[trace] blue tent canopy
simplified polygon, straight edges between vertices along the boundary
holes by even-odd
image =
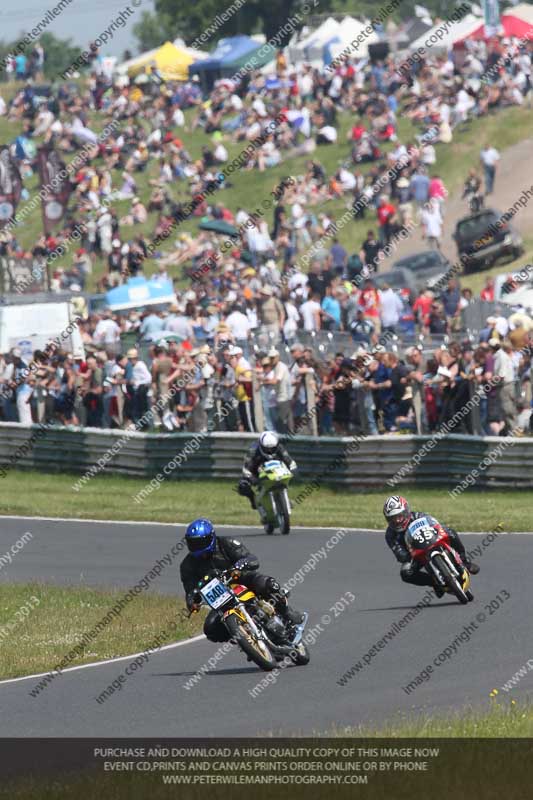
[[[238,36],[221,39],[212,54],[206,59],[200,60],[195,63],[190,65],[189,70],[191,74],[198,72],[222,69],[225,65],[229,65],[258,48],[258,43],[246,35],[240,35]]]
[[[231,78],[243,68],[247,71],[251,69],[258,69],[271,61],[275,55],[275,48],[270,45],[262,45],[247,35],[239,35],[220,40],[217,46],[208,59],[198,61],[188,67],[191,76],[196,74],[200,77],[204,90],[210,90],[216,80],[223,78]]]
[[[106,303],[110,309],[115,311],[176,302],[176,297],[171,280],[162,280],[156,277],[147,281],[143,276],[129,279],[125,284],[110,290],[106,294]]]

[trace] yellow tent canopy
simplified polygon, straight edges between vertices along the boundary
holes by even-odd
[[[127,72],[130,77],[134,77],[144,71],[149,72],[154,63],[164,80],[188,80],[188,67],[194,60],[192,56],[184,50],[181,50],[171,42],[167,42],[159,48],[144,54],[133,60],[128,66]]]

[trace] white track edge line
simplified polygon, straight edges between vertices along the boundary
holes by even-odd
[[[40,516],[10,515],[0,515],[0,519],[12,519],[77,523],[106,524],[150,526],[184,527],[190,523],[177,521],[172,523],[153,521],[116,520],[83,518],[71,518]],[[384,533],[384,528],[371,529],[367,528],[332,526],[315,527],[311,526],[291,526],[291,530],[310,531],[320,532],[345,530],[349,532],[364,533]],[[262,530],[262,526],[229,524],[220,524],[215,527],[222,529],[254,530]],[[533,531],[516,531],[510,532],[502,531],[498,535],[533,535]],[[486,535],[492,531],[461,531],[461,535]]]
[[[60,677],[62,673],[80,670],[112,663],[116,663],[130,659],[133,659],[148,651],[143,651],[133,654],[99,661],[67,668],[62,670],[60,674],[53,670],[49,670],[46,672],[13,678],[0,680],[0,685],[14,683],[32,679],[40,678],[48,675],[54,673]],[[206,638],[203,634],[160,647],[149,652],[158,652],[175,648],[199,641]]]

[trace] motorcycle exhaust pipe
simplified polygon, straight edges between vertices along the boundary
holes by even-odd
[[[307,612],[304,612],[304,617],[303,621],[296,626],[296,631],[295,635],[292,640],[291,645],[298,645],[301,641],[303,636],[304,630],[307,624],[308,618],[309,616]]]

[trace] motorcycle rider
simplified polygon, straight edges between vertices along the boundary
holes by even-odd
[[[400,575],[403,581],[420,586],[434,586],[431,576],[422,569],[422,565],[412,559],[405,543],[405,534],[409,525],[415,520],[425,517],[434,519],[431,515],[421,512],[411,511],[407,500],[401,496],[389,496],[385,502],[383,512],[388,524],[385,536],[387,544],[402,565]],[[458,553],[464,564],[471,574],[478,574],[479,566],[470,560],[466,553],[464,545],[460,539],[458,533],[452,528],[442,525],[449,537],[450,544]],[[441,597],[444,593],[442,589],[435,587],[436,596]]]
[[[189,552],[180,565],[180,576],[186,595],[186,605],[190,612],[198,610],[201,598],[198,588],[199,581],[217,569],[221,571],[233,568],[240,572],[239,583],[249,588],[259,597],[271,602],[282,619],[291,629],[303,620],[303,615],[290,607],[287,602],[288,592],[282,589],[278,581],[257,571],[259,567],[259,560],[239,540],[229,537],[218,536],[211,521],[205,518],[197,518],[187,527],[185,539]],[[211,608],[204,622],[204,634],[212,642],[224,642],[229,640],[229,634],[221,621],[217,610]]]
[[[481,190],[482,183],[481,178],[478,174],[475,168],[471,168],[465,181],[463,189],[462,199],[468,199],[470,211],[473,213],[477,212],[483,206],[483,194]]]
[[[252,509],[257,509],[255,494],[252,487],[257,480],[259,470],[262,465],[269,460],[276,459],[283,462],[294,475],[297,465],[286,449],[280,442],[278,435],[271,431],[264,431],[260,436],[257,442],[252,445],[245,458],[241,478],[238,485],[238,494],[247,497],[250,501]]]

